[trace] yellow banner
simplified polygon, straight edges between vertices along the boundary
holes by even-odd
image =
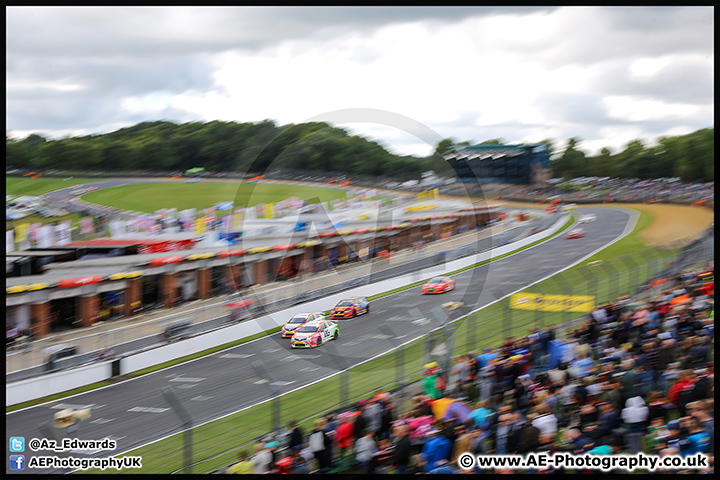
[[[560,312],[564,311],[573,312],[588,313],[592,311],[595,305],[595,296],[557,295],[546,295],[526,292],[522,292],[511,295],[510,304],[511,308],[526,310],[537,310],[551,312]]]
[[[275,206],[274,202],[271,202],[265,205],[265,218],[270,219],[276,218],[275,217]]]
[[[425,205],[414,205],[406,208],[405,211],[407,212],[418,211],[434,209],[437,206],[434,204],[427,204]]]
[[[29,291],[33,291],[40,290],[45,288],[49,288],[50,284],[46,282],[37,282],[39,283],[34,283],[29,285],[27,289]]]
[[[24,242],[28,240],[28,236],[29,224],[25,223],[20,225],[16,226],[15,231],[15,239],[17,243]]]
[[[201,234],[205,232],[206,222],[206,218],[207,217],[203,216],[199,218],[198,218],[195,223],[195,234]]]
[[[433,189],[416,193],[416,201],[421,202],[426,201],[434,199],[439,199],[439,191],[436,187],[435,189]]]
[[[231,216],[231,230],[241,230],[244,220],[244,209],[236,209],[235,213]]]

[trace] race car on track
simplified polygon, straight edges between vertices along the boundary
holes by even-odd
[[[331,311],[330,318],[353,318],[364,313],[369,313],[370,308],[369,303],[365,297],[350,297],[341,300]]]
[[[446,292],[454,289],[455,282],[452,278],[445,276],[441,276],[439,277],[435,277],[430,280],[424,285],[422,287],[422,294],[437,294]]]
[[[595,214],[589,213],[591,214],[586,214],[581,216],[579,220],[580,223],[586,223],[593,222],[597,220],[597,216]]]
[[[300,313],[292,317],[281,329],[281,337],[286,338],[292,337],[296,329],[308,322],[311,321],[324,319],[324,316],[320,313]]]
[[[338,324],[329,320],[324,319],[320,320],[314,320],[306,323],[297,329],[293,335],[291,341],[291,348],[310,348],[319,346],[328,341],[339,338],[339,329]]]
[[[567,233],[566,232],[565,238],[568,239],[582,238],[584,235],[584,230],[581,228],[578,228],[571,230]]]

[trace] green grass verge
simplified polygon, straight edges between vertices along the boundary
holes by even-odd
[[[14,195],[18,196],[23,195],[37,196],[45,193],[75,185],[80,185],[100,181],[96,178],[82,177],[68,177],[63,179],[51,178],[39,178],[33,179],[30,177],[6,177],[6,193],[10,195]]]
[[[236,207],[243,207],[280,201],[293,196],[313,203],[345,198],[347,192],[338,189],[264,183],[252,184],[239,182],[162,183],[136,184],[107,188],[83,195],[82,199],[86,201],[117,208],[150,213],[162,208],[177,208],[178,211],[191,208],[201,209],[210,207],[218,202],[233,201]]]
[[[646,228],[656,220],[656,216],[650,212],[642,211],[637,221],[633,234],[629,235],[600,252],[587,261],[608,259],[623,256],[647,248],[647,245],[635,234]],[[614,208],[628,211],[633,209],[607,205],[599,208]]]
[[[32,179],[29,177],[12,177],[6,179],[6,193],[15,196],[25,195],[36,196],[56,190],[75,185],[80,185],[99,181],[98,179],[88,178],[73,178],[69,177],[65,179],[44,178]],[[61,217],[45,218],[38,215],[32,215],[16,220],[6,220],[6,230],[13,229],[21,224],[38,223],[45,225],[50,223],[70,220],[73,228],[79,228],[80,219],[84,216],[78,213],[70,213]],[[93,236],[88,235],[87,238],[93,238]]]

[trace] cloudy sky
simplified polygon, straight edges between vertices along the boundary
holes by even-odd
[[[714,11],[712,7],[534,7],[285,7],[139,8],[7,7],[6,12],[6,128],[11,136],[22,137],[34,132],[51,138],[109,132],[147,120],[255,122],[270,118],[281,124],[323,120],[378,141],[395,154],[427,155],[441,138],[478,142],[499,137],[508,143],[533,142],[552,137],[560,147],[571,137],[582,138],[581,148],[592,155],[605,145],[615,152],[635,138],[650,144],[661,135],[679,135],[714,126]]]

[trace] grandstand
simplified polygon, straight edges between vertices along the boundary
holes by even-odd
[[[550,177],[550,153],[546,144],[514,145],[488,144],[489,145],[457,146],[453,152],[444,157],[448,161],[461,181],[469,183],[475,182],[501,184],[534,185],[543,185]]]

